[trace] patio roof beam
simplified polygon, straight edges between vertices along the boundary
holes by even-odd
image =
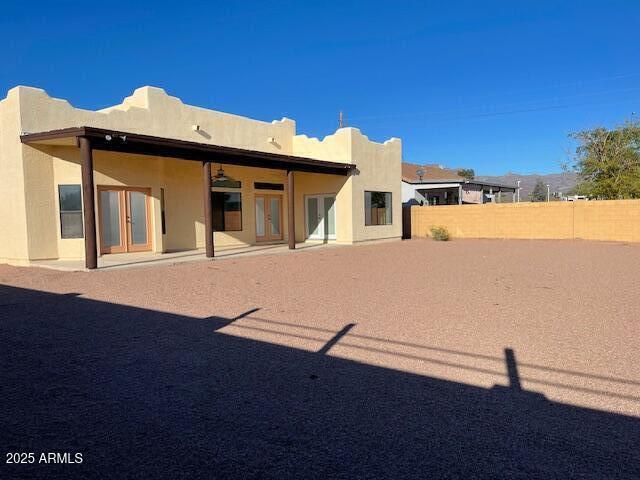
[[[66,138],[70,140],[81,137],[90,139],[94,150],[98,150],[165,157],[197,161],[207,161],[235,165],[337,175],[348,175],[357,167],[353,164],[337,162],[237,148],[180,140],[91,127],[76,127],[44,132],[23,134],[20,138],[23,143],[35,146],[48,143],[55,144]]]

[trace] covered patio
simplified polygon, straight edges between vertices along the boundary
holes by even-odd
[[[205,249],[194,249],[175,252],[156,253],[151,251],[114,254],[99,256],[97,269],[124,269],[134,267],[156,267],[201,261],[207,258]],[[337,244],[315,241],[307,241],[296,244],[293,250],[286,244],[256,245],[242,247],[225,247],[216,249],[215,259],[234,259],[261,255],[282,254],[299,251],[314,251],[318,249],[337,247]],[[32,266],[61,271],[87,271],[84,260],[74,260],[56,259],[54,260],[36,260],[31,262]]]
[[[82,203],[83,210],[84,264],[86,269],[103,268],[128,261],[118,261],[118,257],[125,255],[134,263],[136,255],[151,261],[161,256],[170,262],[191,258],[214,258],[214,221],[212,207],[212,162],[227,165],[286,171],[287,210],[287,249],[296,249],[295,178],[297,173],[306,173],[347,176],[356,168],[354,164],[319,160],[310,158],[235,148],[99,128],[83,126],[20,135],[21,142],[31,146],[55,146],[78,147],[80,156]],[[158,252],[116,253],[99,259],[99,250],[96,221],[96,185],[94,181],[94,151],[112,152],[182,160],[186,162],[200,162],[202,167],[202,209],[204,217],[204,248],[201,253],[196,249],[188,252],[162,253]],[[272,246],[260,245],[254,248],[247,246],[244,253],[258,252]],[[232,255],[233,249],[226,249],[215,256]],[[45,267],[47,263],[62,262],[57,261],[37,260],[34,264],[40,263]],[[236,249],[236,254],[242,250]]]

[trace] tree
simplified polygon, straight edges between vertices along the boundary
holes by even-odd
[[[628,121],[612,130],[602,127],[571,134],[570,136],[579,142],[574,158],[574,168],[578,175],[577,194],[604,199],[640,198],[640,121]]]
[[[457,172],[458,175],[468,180],[473,180],[475,176],[475,174],[474,169],[459,169]]]
[[[541,202],[546,201],[547,193],[547,187],[541,179],[538,179],[533,190],[529,196],[530,200],[533,202]]]

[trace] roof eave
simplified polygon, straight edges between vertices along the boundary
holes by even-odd
[[[188,160],[209,161],[257,167],[347,175],[356,168],[355,164],[328,161],[282,154],[266,152],[160,137],[93,127],[82,126],[35,133],[23,133],[20,137],[21,142],[25,144],[32,144],[57,139],[79,137],[90,138],[94,150],[118,151],[124,153],[130,153],[146,155],[163,156]]]

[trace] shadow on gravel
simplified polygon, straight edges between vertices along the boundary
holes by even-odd
[[[319,352],[309,352],[231,336],[215,331],[257,309],[230,319],[215,317],[200,319],[85,299],[74,294],[60,295],[0,285],[0,351],[2,387],[0,445],[8,452],[69,452],[82,452],[83,464],[53,465],[6,465],[4,458],[0,478],[411,478],[475,478],[482,477],[557,478],[638,478],[640,474],[640,419],[547,401],[542,395],[521,390],[514,351],[505,351],[511,387],[482,388],[371,366],[323,354],[353,327],[348,325]]]

